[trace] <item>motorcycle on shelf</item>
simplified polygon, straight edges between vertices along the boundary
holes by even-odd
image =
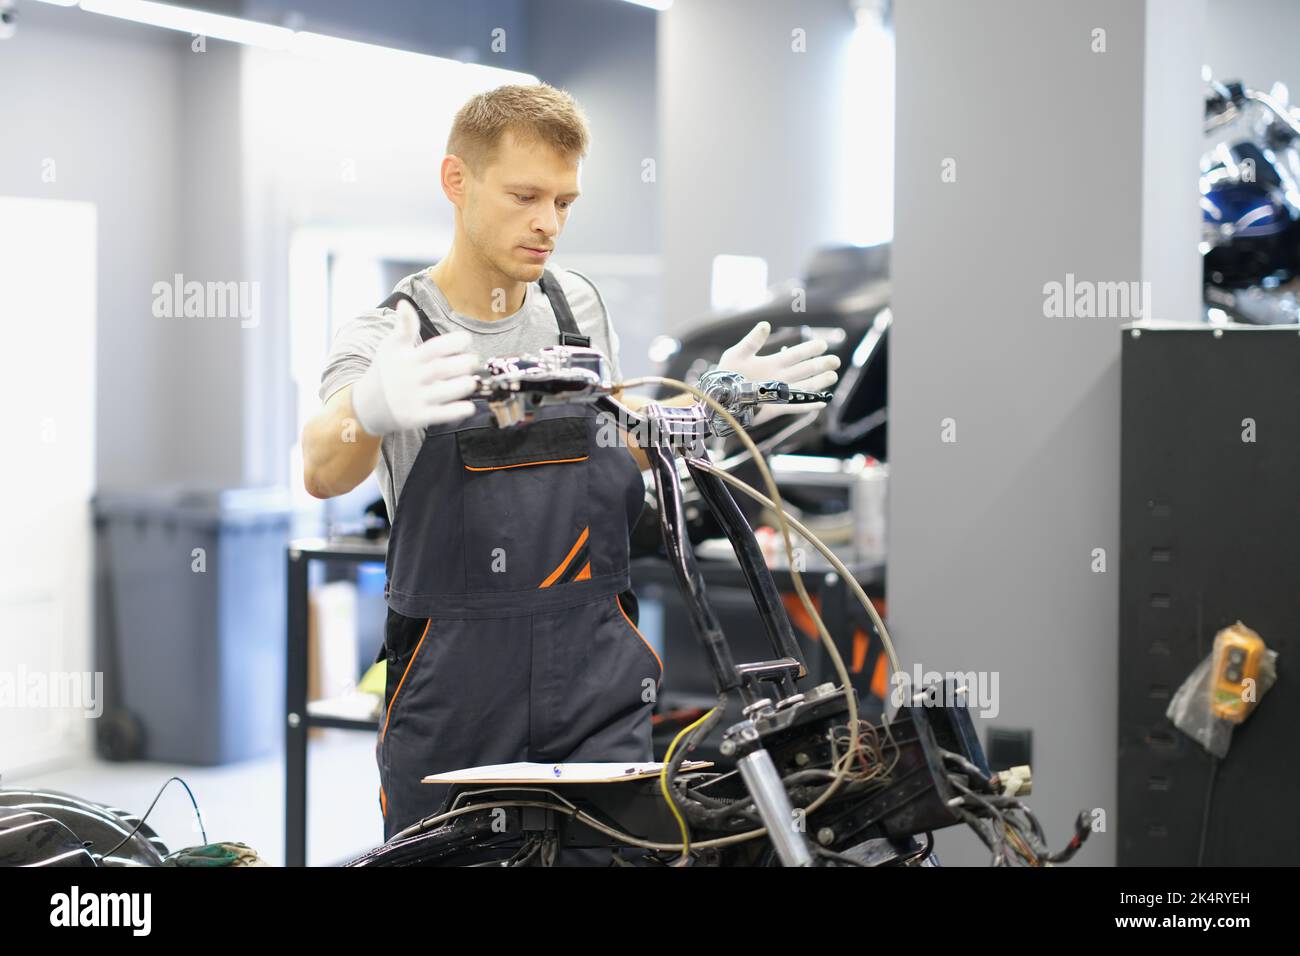
[[[1259,325],[1300,324],[1300,124],[1288,102],[1288,90],[1279,83],[1268,93],[1246,88],[1240,83],[1207,80],[1205,99],[1206,148],[1200,163],[1201,244],[1206,320],[1216,323],[1231,322]]]

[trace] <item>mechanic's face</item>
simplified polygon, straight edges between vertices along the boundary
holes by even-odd
[[[580,159],[565,157],[547,145],[518,140],[509,130],[502,137],[494,162],[482,172],[481,180],[470,175],[465,178],[465,202],[461,212],[465,234],[478,255],[499,272],[518,282],[531,282],[540,278],[579,191]]]

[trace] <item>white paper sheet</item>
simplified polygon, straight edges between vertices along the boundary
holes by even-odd
[[[617,782],[660,775],[663,763],[596,762],[592,763],[554,763],[518,762],[506,764],[481,766],[426,776],[421,781],[427,783],[515,783],[544,784]],[[683,761],[681,771],[692,771],[712,766],[712,761]]]

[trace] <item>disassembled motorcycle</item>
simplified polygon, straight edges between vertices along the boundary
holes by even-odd
[[[651,463],[662,540],[695,636],[705,650],[719,705],[682,731],[659,766],[605,767],[605,773],[572,780],[482,782],[485,774],[464,773],[438,812],[412,825],[346,866],[504,866],[552,864],[563,848],[609,851],[609,862],[625,865],[792,866],[935,865],[933,831],[960,824],[969,825],[991,851],[994,865],[1055,865],[1073,857],[1091,830],[1083,812],[1065,849],[1053,853],[1036,818],[1021,798],[1031,790],[1029,767],[991,770],[974,729],[964,689],[951,680],[918,689],[881,723],[863,720],[846,669],[791,560],[791,579],[836,668],[840,682],[799,689],[808,672],[772,574],[730,487],[735,487],[777,514],[789,558],[792,530],[818,549],[847,581],[887,646],[894,673],[901,671],[884,623],[836,554],[782,508],[780,492],[745,427],[760,404],[827,402],[830,394],[798,391],[781,382],[750,382],[726,370],[709,370],[695,385],[654,377],[613,384],[602,354],[592,349],[559,346],[488,362],[478,377],[476,396],[487,401],[500,428],[525,427],[534,409],[547,405],[590,402],[608,423],[634,436]],[[0,789],[0,865],[177,866],[179,855],[212,865],[213,853],[170,853],[142,818],[61,793]],[[714,613],[687,533],[681,468],[731,543],[774,655],[768,660],[737,663]],[[711,462],[704,440],[727,433],[743,441],[766,486],[767,496]],[[721,752],[735,761],[735,769],[718,773],[687,759],[692,747],[717,727],[732,696],[744,704],[740,720],[722,730]],[[652,403],[634,411],[616,397],[622,389],[655,383],[697,396],[689,408]],[[250,865],[241,844],[221,844],[218,865]]]
[[[619,849],[611,861],[631,865],[934,865],[932,831],[958,824],[969,824],[993,852],[994,864],[1052,865],[1071,858],[1087,837],[1090,825],[1082,812],[1066,849],[1053,853],[1032,813],[1020,798],[1030,787],[1028,767],[991,772],[972,724],[964,689],[953,682],[917,690],[892,717],[877,726],[858,718],[856,692],[795,570],[791,577],[835,662],[841,680],[800,691],[797,681],[807,673],[770,569],[728,486],[736,486],[782,514],[787,552],[794,527],[851,581],[836,555],[780,509],[780,494],[744,430],[760,404],[826,402],[830,394],[802,392],[780,382],[749,382],[726,370],[707,371],[695,387],[655,376],[612,385],[600,352],[557,346],[532,355],[491,361],[480,376],[476,397],[487,400],[502,428],[519,426],[542,405],[587,402],[636,439],[651,462],[663,542],[695,635],[706,653],[720,704],[681,733],[656,773],[642,767],[616,768],[597,781],[491,782],[500,768],[488,768],[453,786],[440,812],[414,824],[348,865],[547,865],[562,847]],[[737,664],[708,600],[686,529],[679,462],[733,546],[772,649],[772,659]],[[772,499],[711,464],[703,441],[718,434],[735,434],[749,444]],[[684,765],[692,746],[715,728],[732,694],[743,701],[742,720],[723,730],[721,752],[735,760],[736,769],[722,773]],[[650,403],[635,412],[615,398],[617,390],[653,382],[695,393],[698,401],[687,408]],[[854,588],[888,646],[898,671],[886,628],[860,587]]]

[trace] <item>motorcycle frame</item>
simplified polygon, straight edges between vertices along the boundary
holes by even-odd
[[[704,442],[709,429],[707,413],[699,403],[685,408],[650,403],[639,413],[603,392],[587,399],[600,411],[613,415],[621,428],[641,438],[636,442],[646,454],[654,483],[665,550],[693,630],[706,654],[720,700],[734,692],[748,708],[770,707],[772,702],[799,698],[795,681],[808,673],[774,579],[753,532],[724,481],[700,467],[710,462]],[[688,534],[677,460],[681,458],[705,505],[713,513],[733,547],[775,657],[769,660],[736,664],[713,609]],[[468,809],[469,818],[452,832],[425,829],[421,821],[348,865],[429,865],[462,863],[466,853],[513,848],[519,834],[501,837],[473,819],[474,809]],[[955,821],[935,798],[952,796],[938,791],[933,755],[939,744],[926,723],[917,730],[924,743],[909,742],[930,765],[905,784],[908,794],[900,801],[895,794],[879,798],[875,821],[899,810],[895,804],[926,798],[936,826]],[[489,791],[508,801],[519,801],[526,820],[554,835],[558,828],[557,814],[539,805],[526,806],[529,794],[534,801],[556,793],[543,785],[465,786],[452,792]],[[916,856],[917,845],[908,834],[883,832],[856,848],[867,866]],[[720,795],[742,783],[747,790],[750,783],[739,771],[717,775],[702,785]],[[832,714],[842,709],[843,687],[811,704],[833,720]],[[762,739],[751,741],[748,756],[768,757]],[[598,784],[590,793],[610,794],[610,788]],[[767,851],[754,847],[746,855],[761,856]],[[570,785],[566,792],[576,794],[583,785]],[[774,690],[765,692],[762,683],[769,683]],[[960,719],[970,721],[963,708]]]

